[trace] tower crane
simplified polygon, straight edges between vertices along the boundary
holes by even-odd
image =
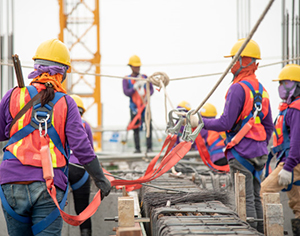
[[[93,134],[95,143],[94,146],[96,151],[102,151],[102,135],[101,131],[102,123],[101,85],[100,70],[100,63],[101,59],[100,50],[100,32],[99,9],[99,0],[58,0],[59,5],[60,31],[58,38],[68,46],[71,56],[72,72],[77,72],[70,75],[64,83],[64,86],[68,94],[76,94],[82,97],[86,110],[86,119],[96,131]],[[87,75],[79,72],[89,73],[95,75]]]

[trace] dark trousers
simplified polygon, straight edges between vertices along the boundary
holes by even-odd
[[[140,126],[139,128],[133,129],[134,133],[134,138],[135,148],[136,150],[140,150],[140,134],[139,136],[140,130]],[[147,149],[152,149],[152,120],[150,120],[150,134],[148,138],[146,138]],[[133,120],[136,114],[133,113],[131,109],[130,112],[131,120]],[[144,117],[142,117],[142,125],[145,121],[144,120]],[[137,121],[136,123],[137,125],[139,121]]]
[[[90,178],[88,178],[88,180],[78,189],[73,191],[73,196],[76,214],[80,214],[89,204],[90,190]],[[69,181],[71,185],[74,184],[80,180],[83,176],[85,172],[85,169],[71,165],[69,165]],[[91,229],[91,220],[90,218],[83,222],[80,226],[80,230],[85,229]]]

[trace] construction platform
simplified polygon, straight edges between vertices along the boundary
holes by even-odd
[[[175,175],[170,171],[150,183],[157,187],[144,186],[139,190],[127,193],[135,200],[135,218],[150,219],[150,222],[139,222],[141,236],[193,235],[261,235],[256,231],[250,227],[248,223],[240,219],[235,210],[233,191],[231,187],[231,180],[229,174],[216,174],[209,170],[203,163],[199,163],[196,152],[189,152],[175,167],[176,172],[182,175]],[[126,154],[110,157],[106,154],[97,155],[104,168],[112,166],[118,167],[110,172],[126,179],[135,179],[141,176],[144,172],[149,162],[157,153],[152,153],[148,154]],[[117,235],[118,223],[117,219],[118,213],[118,199],[125,194],[121,190],[112,189],[110,195],[104,199],[97,211],[92,217],[92,229],[93,235],[108,236]],[[287,198],[285,193],[281,193],[281,202],[283,206],[284,216],[284,225],[285,235],[292,235],[290,220],[294,216],[287,203]],[[63,225],[62,236],[72,235],[73,236],[80,236],[79,227],[72,226],[65,223]],[[68,197],[68,203],[64,210],[70,214],[75,215],[72,191],[70,190]],[[0,236],[8,236],[2,211],[0,211],[0,221],[1,227]],[[98,190],[92,180],[91,194],[90,198],[92,199]]]

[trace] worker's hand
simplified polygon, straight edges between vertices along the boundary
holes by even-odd
[[[195,115],[191,115],[190,118],[191,127],[193,128],[197,127],[199,122],[198,115],[197,114]]]
[[[279,172],[278,177],[279,177],[278,181],[279,185],[285,186],[290,184],[292,181],[292,172],[287,171],[283,169]]]
[[[103,198],[109,195],[111,188],[111,184],[108,179],[104,178],[106,179],[104,179],[101,181],[97,181],[97,182],[95,181],[96,186],[101,190],[101,200],[105,199]]]
[[[137,90],[142,87],[143,87],[146,82],[146,81],[139,80],[135,82],[133,86],[134,89]]]
[[[84,165],[84,167],[93,179],[95,183],[95,184],[101,191],[101,200],[110,193],[111,187],[111,185],[109,181],[105,176],[97,158],[96,158],[91,161],[91,162]]]

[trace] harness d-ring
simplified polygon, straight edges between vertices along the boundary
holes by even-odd
[[[40,137],[43,136],[42,133],[42,124],[44,121],[45,125],[45,131],[44,136],[48,135],[47,134],[47,122],[50,117],[50,116],[48,113],[46,117],[47,118],[41,119],[38,118],[38,114],[36,112],[35,117],[35,118],[39,123],[39,131]]]

